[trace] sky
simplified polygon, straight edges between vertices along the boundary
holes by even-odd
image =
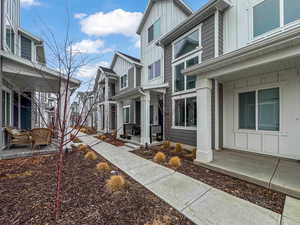
[[[45,34],[51,31],[57,42],[62,44],[66,34],[66,30],[70,30],[69,31],[72,42],[72,51],[78,51],[91,59],[88,64],[81,68],[78,74],[78,78],[83,80],[95,76],[96,70],[99,65],[106,66],[110,66],[111,61],[115,51],[120,51],[136,57],[140,56],[139,40],[136,31],[148,2],[148,0],[21,0],[21,26],[30,32],[46,40]],[[185,0],[185,3],[194,10],[198,9],[209,0]],[[67,29],[68,20],[70,25]],[[46,54],[50,52],[46,49]]]

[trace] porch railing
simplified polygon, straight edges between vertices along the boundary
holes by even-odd
[[[150,125],[150,145],[153,141],[153,136],[156,135],[156,139],[158,140],[162,140],[163,138],[162,139],[163,135],[163,126],[161,125]]]

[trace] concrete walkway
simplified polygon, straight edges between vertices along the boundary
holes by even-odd
[[[266,156],[250,153],[226,150],[219,151],[214,151],[214,161],[210,163],[202,164],[201,165],[206,167],[247,181],[288,194],[297,198],[300,198],[300,163],[293,160],[283,159],[276,157]]]
[[[105,142],[101,142],[92,146],[93,149],[113,164],[118,167],[138,182],[144,186],[198,225],[300,225],[299,213],[300,207],[300,201],[288,197],[286,208],[285,207],[283,216],[244,200],[235,197],[231,195],[211,187],[199,181],[147,160],[130,153],[126,147],[116,147]],[[92,142],[91,137],[82,139],[83,135],[80,139],[85,142],[89,138],[88,142]]]

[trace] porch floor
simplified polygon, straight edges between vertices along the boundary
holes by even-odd
[[[54,145],[45,146],[41,146],[39,149],[38,147],[32,151],[31,146],[27,145],[23,145],[25,146],[14,146],[10,149],[8,149],[0,150],[0,160],[7,159],[21,158],[26,157],[30,157],[36,154],[40,154],[39,155],[43,154],[47,154],[56,152],[57,150]]]
[[[199,163],[203,166],[226,174],[232,176],[249,181],[250,182],[278,191],[282,192],[300,199],[300,162],[298,161],[291,160],[268,156],[258,155],[251,153],[242,152],[227,150],[221,150],[219,151],[214,151],[214,161],[210,163]]]

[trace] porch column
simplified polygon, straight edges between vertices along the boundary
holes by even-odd
[[[109,116],[110,112],[109,105],[109,89],[108,91],[109,87],[108,82],[109,82],[107,76],[105,79],[105,91],[104,95],[105,99],[104,109],[105,129],[104,129],[108,134],[109,130],[109,123],[110,119]]]
[[[141,98],[141,144],[143,144],[143,145],[147,143],[150,144],[150,92],[148,91],[146,91],[144,95]]]
[[[124,134],[123,129],[123,104],[121,102],[117,102],[117,129],[116,129],[118,133],[118,134],[122,135]]]
[[[211,100],[212,81],[208,79],[201,79],[198,75],[197,80],[197,156],[196,161],[201,162],[211,162],[213,159],[212,142],[211,144],[212,138],[211,131],[212,133],[211,124]]]

